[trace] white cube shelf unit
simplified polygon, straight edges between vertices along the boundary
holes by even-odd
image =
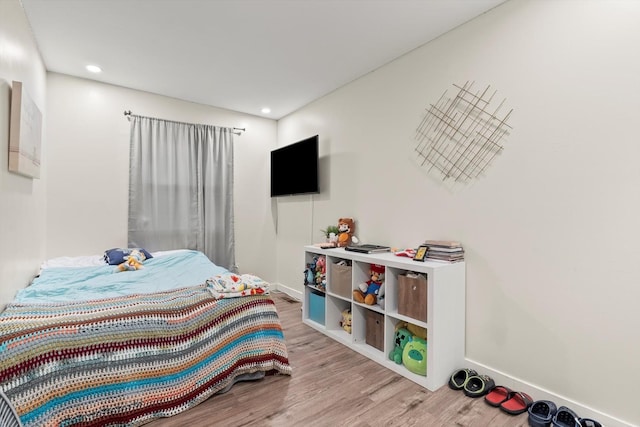
[[[452,371],[464,366],[465,344],[465,262],[449,263],[430,261],[421,262],[389,253],[364,254],[345,250],[341,248],[324,249],[313,246],[304,246],[305,265],[312,262],[314,258],[321,255],[326,256],[326,292],[318,298],[318,293],[311,286],[304,286],[303,322],[308,325],[385,367],[432,391],[436,390],[447,383]],[[407,322],[427,329],[427,376],[412,373],[402,364],[397,364],[388,358],[395,345],[395,327],[398,322]],[[409,272],[424,273],[427,277],[427,296],[424,306],[426,310],[426,322],[399,313],[399,276]],[[385,307],[358,303],[352,297],[352,290],[368,280],[371,263],[385,266]],[[367,344],[367,319],[383,319],[383,350]],[[332,289],[332,273],[337,274],[336,263],[343,259],[352,263],[350,289],[342,284],[339,288]],[[352,332],[348,333],[341,327],[342,311],[348,308],[352,311]],[[315,320],[320,309],[324,323]],[[370,311],[377,312],[379,316],[371,315]],[[310,310],[311,299],[315,306]]]

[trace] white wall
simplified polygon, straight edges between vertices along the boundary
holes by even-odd
[[[46,136],[46,126],[43,126],[41,179],[33,179],[8,172],[8,155],[11,89],[13,81],[20,81],[43,115],[43,123],[46,116],[46,80],[45,68],[37,47],[31,33],[29,24],[18,0],[1,0],[0,5],[0,308],[12,299],[16,291],[26,286],[36,273],[44,255],[45,250],[46,172],[48,166],[46,160],[47,145]]]
[[[426,45],[286,117],[278,122],[279,147],[316,133],[320,135],[323,183],[321,195],[278,199],[278,278],[281,283],[298,291],[302,290],[303,245],[322,240],[319,230],[342,216],[353,216],[357,222],[357,234],[363,241],[413,248],[426,239],[455,239],[463,242],[467,260],[467,321],[466,354],[471,365],[532,392],[536,399],[548,396],[613,425],[640,424],[640,411],[636,390],[636,366],[640,356],[640,292],[636,265],[640,255],[640,190],[638,122],[640,83],[640,2],[600,0],[512,0]],[[425,108],[455,83],[462,84],[474,80],[478,89],[490,84],[515,112],[511,123],[514,129],[503,152],[483,178],[453,192],[416,166],[412,156],[413,135]]]
[[[552,393],[558,403],[576,404],[587,415],[606,415],[607,425],[640,424],[640,407],[635,400],[635,362],[640,359],[640,316],[635,306],[640,297],[634,265],[640,253],[634,237],[640,233],[639,146],[636,118],[640,105],[640,58],[635,53],[640,42],[640,2],[629,0],[513,0],[289,116],[276,124],[272,121],[150,94],[55,74],[47,77],[18,0],[1,0],[0,5],[0,100],[0,172],[0,303],[5,302],[30,279],[44,257],[102,252],[108,246],[126,245],[128,123],[121,114],[126,108],[143,115],[229,126],[247,124],[248,132],[236,140],[236,227],[240,268],[301,291],[302,245],[320,240],[320,230],[341,216],[354,216],[362,240],[402,247],[413,246],[428,238],[461,239],[467,251],[467,356],[470,362],[517,384]],[[416,167],[411,157],[413,133],[424,108],[454,84],[471,80],[494,87],[515,110],[512,134],[503,153],[481,180],[452,192]],[[10,81],[22,80],[45,117],[43,148],[43,180],[30,180],[7,172]],[[268,199],[268,150],[278,147],[317,133],[321,136],[322,195]],[[277,217],[277,272],[273,250],[275,213]]]
[[[49,166],[47,232],[47,257],[98,254],[111,247],[127,246],[129,139],[129,121],[122,115],[126,109],[136,114],[178,121],[234,127],[246,127],[247,131],[240,136],[234,136],[235,176],[235,219],[237,262],[241,271],[256,274],[268,280],[275,280],[274,229],[268,190],[268,154],[276,145],[276,121],[124,88],[49,72],[47,80],[48,88],[48,138],[49,148],[47,160]]]

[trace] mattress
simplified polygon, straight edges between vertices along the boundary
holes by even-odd
[[[202,284],[211,277],[225,273],[226,269],[212,263],[201,251],[182,250],[145,260],[142,269],[134,271],[117,271],[116,266],[106,264],[103,260],[102,264],[86,266],[77,263],[72,267],[50,266],[41,270],[40,275],[33,280],[31,285],[19,291],[15,298],[15,302],[23,303],[52,302],[70,302],[86,300],[111,298],[141,293],[159,292]]]

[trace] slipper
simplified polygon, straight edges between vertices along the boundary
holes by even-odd
[[[499,406],[509,398],[509,394],[512,393],[512,390],[504,386],[496,386],[486,395],[484,399],[486,403],[492,406],[497,407]]]
[[[469,377],[477,375],[477,371],[470,369],[459,369],[454,372],[451,376],[448,383],[450,388],[454,390],[461,390],[469,378]]]
[[[580,418],[579,422],[581,427],[602,427],[602,424],[597,421],[594,420],[589,418]]]
[[[475,398],[480,397],[486,394],[494,388],[495,384],[493,379],[486,375],[477,375],[469,377],[464,386],[464,391],[465,395]]]
[[[556,413],[552,419],[552,427],[581,427],[580,423],[579,418],[576,413],[567,407],[561,406]]]
[[[533,399],[527,394],[522,392],[513,392],[509,394],[508,399],[499,406],[504,411],[512,415],[518,415],[528,411],[529,406],[533,403]]]
[[[535,427],[551,427],[551,422],[553,417],[557,411],[557,408],[554,402],[543,400],[534,402],[528,409],[529,416],[528,420],[530,426]]]

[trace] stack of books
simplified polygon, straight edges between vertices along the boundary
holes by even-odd
[[[428,247],[426,254],[426,259],[453,262],[464,261],[464,250],[462,246],[459,242],[453,241],[428,240],[423,244]]]

